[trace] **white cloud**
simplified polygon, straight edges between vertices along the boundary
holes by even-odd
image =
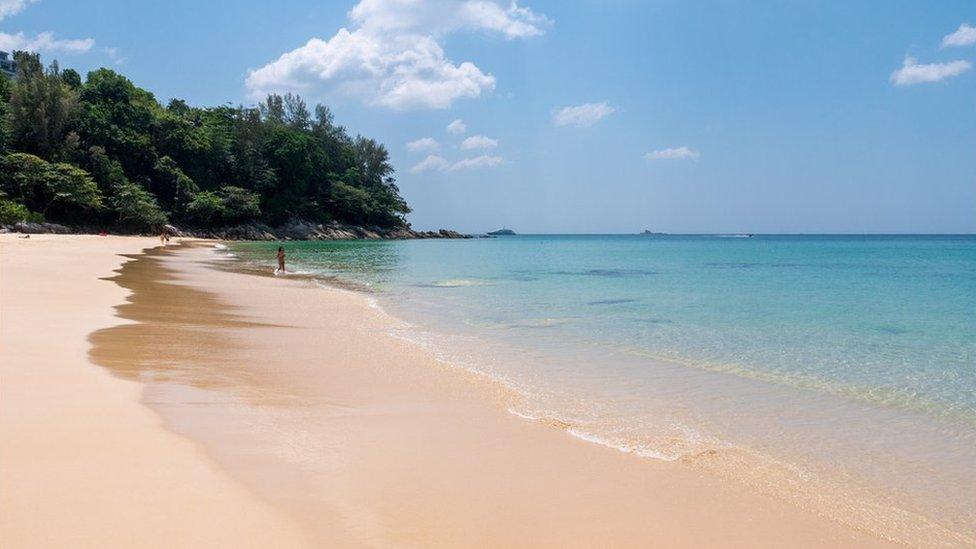
[[[466,124],[460,119],[456,119],[447,125],[446,129],[448,133],[455,134],[462,134],[466,132],[467,128]]]
[[[476,157],[466,158],[453,163],[438,155],[429,155],[422,161],[411,168],[411,172],[418,173],[429,171],[446,172],[452,172],[462,170],[470,170],[495,167],[505,162],[501,156],[480,155]]]
[[[966,46],[976,44],[976,28],[965,23],[963,23],[956,31],[942,38],[941,47],[944,48],[954,46]]]
[[[498,156],[481,155],[476,157],[468,158],[459,161],[455,163],[448,168],[448,171],[466,170],[495,167],[503,163],[504,159]]]
[[[414,173],[418,173],[426,171],[444,171],[449,168],[449,163],[445,158],[435,155],[430,155],[410,169]]]
[[[74,53],[88,52],[96,43],[93,38],[77,39],[56,39],[52,31],[38,33],[35,37],[29,37],[20,32],[13,34],[0,32],[0,50],[6,51],[23,50],[38,52],[51,52]]]
[[[573,125],[586,127],[595,123],[613,113],[615,109],[607,104],[607,102],[602,102],[598,103],[588,103],[575,106],[568,106],[560,109],[554,113],[553,118],[554,123],[558,126]]]
[[[249,73],[245,83],[253,99],[271,92],[294,91],[315,96],[335,95],[360,98],[367,104],[382,106],[397,110],[420,109],[445,109],[458,99],[479,97],[494,90],[496,79],[469,61],[457,63],[446,57],[442,44],[447,34],[464,31],[484,31],[499,34],[509,39],[524,38],[541,34],[548,23],[546,18],[512,2],[507,8],[489,0],[361,0],[349,13],[351,30],[343,28],[327,40],[313,38],[304,45]]]
[[[891,73],[890,80],[896,85],[908,85],[931,82],[937,82],[960,74],[970,69],[972,64],[967,61],[959,60],[943,63],[919,64],[913,57],[906,57],[901,68]]]
[[[516,1],[504,8],[495,1],[483,0],[361,0],[349,13],[350,19],[361,27],[372,32],[420,32],[440,36],[463,30],[496,32],[508,39],[524,38],[541,35],[551,22],[544,16],[526,8],[519,7]]]
[[[644,154],[645,158],[651,160],[676,160],[685,159],[698,160],[700,157],[700,153],[686,146],[683,146],[675,148],[668,148],[654,151]]]
[[[38,0],[0,0],[0,21],[7,17],[18,13],[25,9],[28,4],[36,2]]]
[[[463,150],[480,149],[491,149],[497,147],[498,143],[496,139],[489,138],[481,135],[477,135],[466,138],[459,147]]]
[[[425,137],[407,143],[406,147],[409,151],[414,152],[434,151],[440,148],[440,144],[434,139],[429,137]]]

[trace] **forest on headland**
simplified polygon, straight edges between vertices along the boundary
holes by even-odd
[[[52,222],[82,229],[124,232],[159,232],[167,223],[198,231],[253,224],[277,228],[288,223],[345,225],[368,228],[370,232],[409,234],[405,215],[411,211],[397,187],[388,152],[384,145],[364,136],[352,137],[324,104],[310,108],[299,95],[270,95],[256,106],[194,107],[177,98],[163,105],[153,95],[111,69],[103,68],[89,72],[83,80],[76,70],[59,68],[56,61],[45,67],[37,53],[16,52],[17,72],[15,78],[0,77],[0,224]]]

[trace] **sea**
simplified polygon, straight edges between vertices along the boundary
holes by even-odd
[[[890,533],[893,540],[931,540],[934,545],[976,546],[976,235],[710,235],[524,235],[452,240],[285,242],[289,270],[321,283],[351,288],[405,323],[391,335],[431,349],[442,362],[495,379],[516,394],[508,411],[529,421],[543,421],[583,440],[655,460],[674,461],[722,475],[858,527]],[[221,251],[249,264],[273,270],[278,243],[233,243]]]

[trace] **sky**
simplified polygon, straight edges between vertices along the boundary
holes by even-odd
[[[122,73],[163,101],[180,97],[195,105],[253,104],[268,92],[298,92],[311,103],[326,103],[351,133],[374,137],[388,146],[401,190],[415,211],[408,218],[416,229],[452,228],[473,233],[507,227],[523,233],[736,232],[771,233],[976,233],[976,1],[779,1],[579,0],[360,0],[239,0],[140,2],[129,0],[0,0],[0,50],[32,49],[82,73],[105,65]]]

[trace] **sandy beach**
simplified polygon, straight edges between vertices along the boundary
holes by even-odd
[[[221,268],[210,243],[158,249],[158,239],[81,236],[35,236],[26,241],[2,234],[0,257],[2,397],[0,401],[0,536],[5,547],[71,546],[448,546],[867,547],[888,545],[881,537],[840,524],[775,498],[704,473],[692,463],[653,461],[572,438],[558,425],[527,421],[505,412],[512,395],[498,384],[438,361],[433,352],[390,335],[400,321],[374,306],[368,296],[303,280],[242,274]]]

